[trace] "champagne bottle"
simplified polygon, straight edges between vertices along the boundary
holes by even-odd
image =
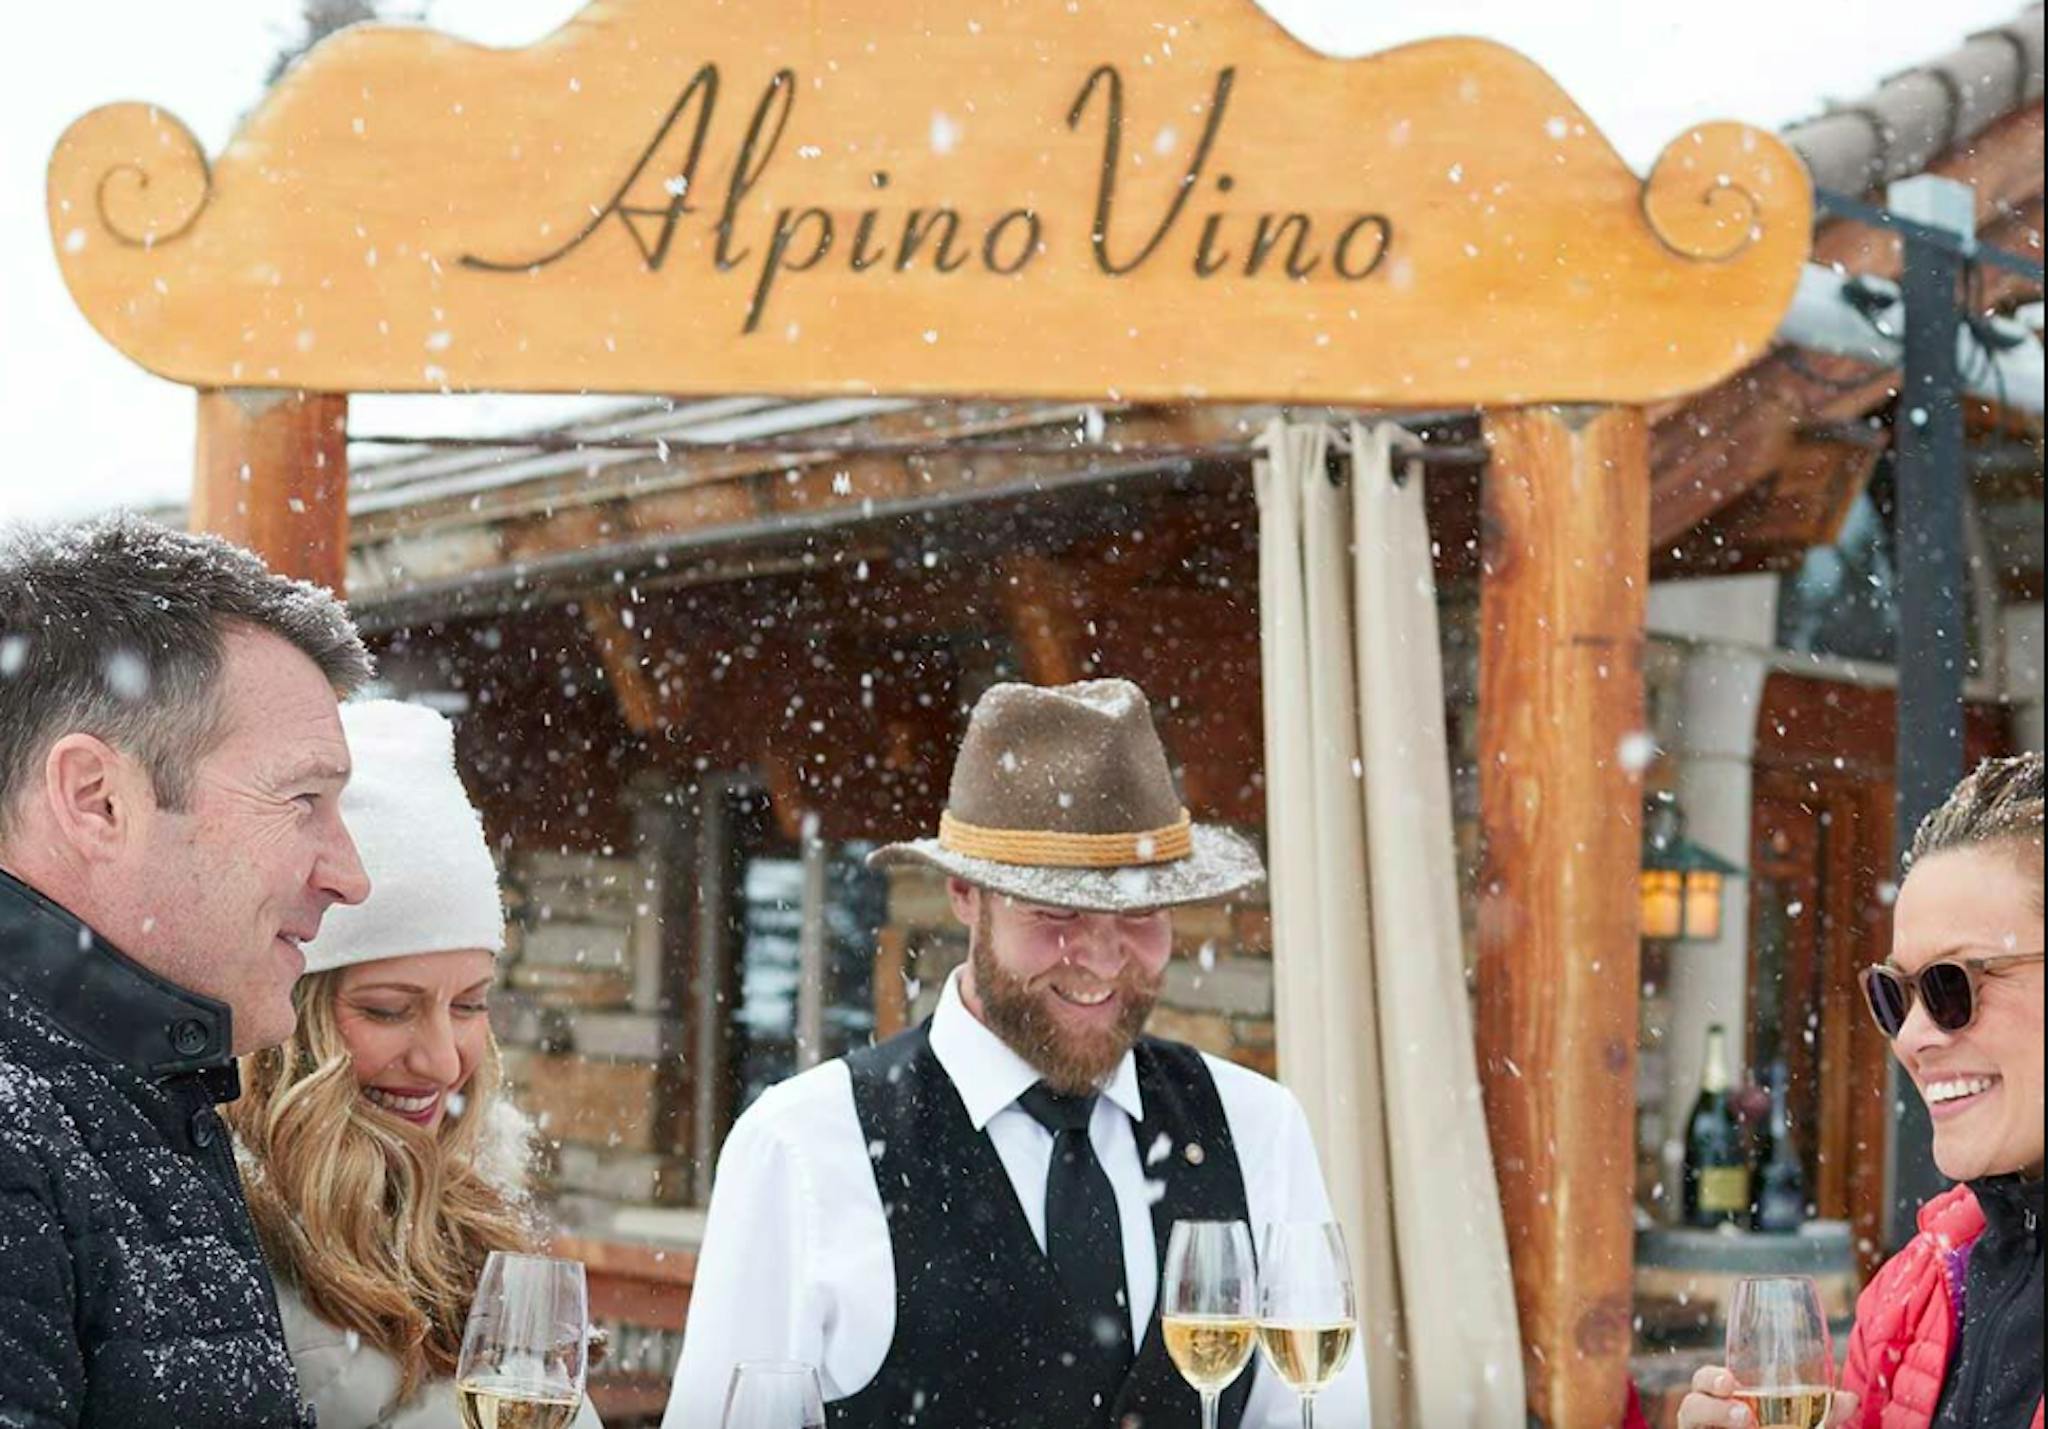
[[[1751,1219],[1752,1228],[1758,1232],[1783,1234],[1797,1231],[1807,1217],[1807,1197],[1804,1170],[1791,1134],[1788,1105],[1788,1070],[1781,1060],[1772,1067],[1770,1113],[1758,1140]]]
[[[1750,1209],[1749,1166],[1741,1128],[1730,1097],[1725,1028],[1716,1023],[1708,1028],[1699,1094],[1688,1120],[1682,1182],[1682,1200],[1685,1223],[1695,1227],[1708,1228],[1743,1222]]]

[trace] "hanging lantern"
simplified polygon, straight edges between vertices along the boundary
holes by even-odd
[[[1684,816],[1670,792],[1654,794],[1645,809],[1641,862],[1641,938],[1658,941],[1713,941],[1721,935],[1722,897],[1725,878],[1742,875],[1742,868],[1685,837]]]

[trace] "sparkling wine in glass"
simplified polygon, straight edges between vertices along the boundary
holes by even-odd
[[[587,1367],[588,1321],[584,1266],[579,1262],[494,1251],[488,1258],[467,1323],[456,1374],[457,1401],[466,1429],[569,1429],[582,1402]]]
[[[1756,1429],[1820,1429],[1828,1420],[1834,1389],[1834,1361],[1827,1321],[1815,1281],[1805,1277],[1762,1277],[1740,1279],[1733,1289],[1728,1316],[1725,1364],[1738,1386],[1733,1396],[1750,1410]]]
[[[1258,1268],[1258,1337],[1261,1350],[1271,1370],[1301,1397],[1303,1429],[1313,1429],[1315,1396],[1339,1375],[1350,1355],[1356,1333],[1356,1301],[1342,1229],[1336,1223],[1275,1223],[1263,1228]]]
[[[816,1370],[808,1364],[789,1362],[743,1362],[736,1366],[728,1389],[721,1429],[825,1429],[826,1422],[821,1390]]]
[[[1250,1232],[1241,1221],[1179,1221],[1173,1226],[1168,1247],[1160,1300],[1163,1337],[1169,1354],[1180,1373],[1201,1398],[1202,1429],[1216,1429],[1219,1396],[1244,1370],[1254,1351],[1257,1334],[1256,1271]]]

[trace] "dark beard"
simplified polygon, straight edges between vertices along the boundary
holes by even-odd
[[[1115,989],[1120,1011],[1114,1025],[1095,1033],[1078,1033],[1062,1025],[1048,1004],[1056,995],[1048,984],[1038,988],[1000,967],[992,948],[991,916],[985,906],[976,924],[970,955],[982,1021],[1009,1047],[1033,1066],[1049,1090],[1073,1096],[1099,1092],[1135,1045],[1159,997],[1164,977],[1147,979],[1135,963],[1127,963]]]

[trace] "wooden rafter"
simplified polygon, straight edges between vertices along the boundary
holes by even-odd
[[[585,623],[617,700],[622,718],[636,735],[649,736],[676,718],[645,666],[640,638],[629,623],[630,615],[615,605],[610,597],[592,593],[582,601]]]
[[[1976,194],[1976,224],[1980,235],[1992,233],[2030,200],[2038,200],[2043,191],[2044,107],[2039,101],[1998,121],[1959,149],[1952,150],[1926,167],[1926,173],[1966,183]],[[1903,260],[1898,234],[1857,224],[1836,222],[1823,225],[1816,234],[1812,261],[1897,280]],[[1880,195],[1869,195],[1873,202],[1882,200]]]
[[[1006,617],[1027,678],[1034,683],[1052,685],[1074,682],[1086,676],[1089,662],[1084,630],[1071,594],[1073,575],[1051,557],[1021,554],[1003,558],[998,567],[998,584]]]
[[[1790,569],[1814,546],[1833,543],[1869,479],[1885,446],[1880,433],[1858,428],[1837,434],[1822,429],[1793,439],[1776,469],[1745,493],[1684,534],[1676,545],[1652,548],[1652,575],[1731,574]]]

